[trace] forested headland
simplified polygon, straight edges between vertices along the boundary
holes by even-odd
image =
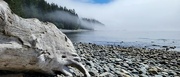
[[[58,4],[53,3],[49,3],[44,0],[4,0],[7,2],[14,13],[24,18],[37,18],[42,21],[47,22],[47,21],[50,22],[54,23],[59,29],[70,29],[74,30],[79,29],[90,29],[90,30],[94,29],[94,26],[97,25],[105,25],[99,21],[95,19],[85,18],[80,18],[76,12],[75,9],[69,9],[64,6],[65,7],[56,5]]]

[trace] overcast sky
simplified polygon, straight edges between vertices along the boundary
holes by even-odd
[[[108,29],[119,30],[167,30],[180,31],[180,0],[45,0],[50,3],[53,2],[59,5],[64,6],[65,6],[70,9],[75,9],[79,16],[81,17],[94,18],[100,21],[105,24]]]

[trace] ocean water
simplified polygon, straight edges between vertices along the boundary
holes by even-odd
[[[172,50],[180,51],[180,31],[127,31],[109,30],[96,30],[94,31],[83,31],[69,32],[65,32],[65,33],[71,40],[71,41],[75,43],[78,42],[94,43],[99,44],[110,44],[123,46],[127,47],[131,46],[140,47],[157,48],[165,48],[162,46],[176,47],[176,48]]]

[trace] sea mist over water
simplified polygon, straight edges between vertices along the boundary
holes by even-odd
[[[161,47],[165,45],[166,46],[176,46],[180,51],[180,21],[179,23],[180,17],[180,0],[113,0],[109,3],[100,4],[88,2],[83,2],[80,0],[45,0],[51,3],[53,2],[65,7],[75,9],[79,16],[83,17],[87,17],[94,18],[101,21],[103,23],[107,26],[98,28],[97,27],[95,31],[84,32],[74,33],[68,33],[67,36],[74,42],[91,42],[96,43],[100,42],[101,44],[108,43],[112,43],[110,44],[117,43],[122,45],[123,46],[128,45],[139,46],[137,45],[148,46],[156,46]]]
[[[138,31],[142,30],[147,31],[145,30],[152,31],[180,31],[180,21],[179,23],[180,17],[180,0],[113,0],[109,3],[101,4],[97,4],[85,2],[81,2],[81,0],[77,1],[73,0],[45,0],[51,3],[52,2],[56,3],[60,5],[75,9],[78,14],[83,17],[89,17],[94,18],[101,21],[102,23],[106,24],[106,30],[119,30]]]
[[[55,21],[58,21],[67,23],[72,24],[76,24],[76,25],[80,24],[79,18],[76,16],[72,15],[67,12],[63,11],[54,11],[56,12],[51,12],[46,14],[45,17],[46,15],[46,19],[51,19]]]
[[[36,7],[32,5],[29,7],[24,7],[24,10],[23,10],[26,14],[28,16],[38,18],[36,17],[40,18],[40,20],[42,19],[48,21],[55,21],[57,22],[52,22],[57,26],[58,26],[57,24],[63,25],[63,26],[76,27],[91,29],[93,29],[97,26],[102,26],[99,24],[86,21],[79,17],[71,14],[69,12],[61,11],[57,11],[59,10],[55,11],[46,13],[41,12],[40,9],[39,9]],[[64,23],[66,24],[64,25],[63,23]],[[32,13],[33,11],[33,15]],[[61,22],[62,24],[60,24]],[[32,12],[29,12],[30,11]]]

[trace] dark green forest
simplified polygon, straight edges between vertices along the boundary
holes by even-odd
[[[65,7],[59,6],[57,4],[51,3],[51,4],[46,2],[45,0],[5,0],[9,5],[12,11],[16,14],[24,18],[37,18],[42,21],[45,22],[51,22],[55,24],[59,29],[74,29],[72,30],[79,29],[93,29],[93,26],[96,25],[105,25],[103,24],[97,20],[93,19],[85,18],[80,18],[76,12],[75,9],[69,9]]]

